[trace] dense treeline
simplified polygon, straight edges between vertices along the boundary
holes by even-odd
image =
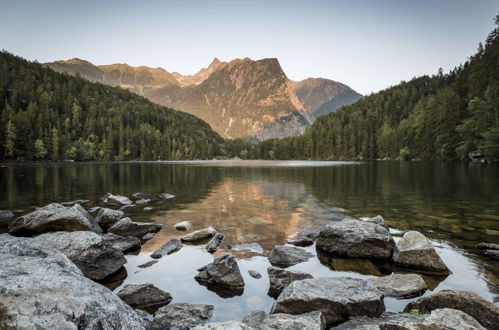
[[[440,69],[437,75],[420,77],[368,96],[353,104],[342,108],[336,112],[320,117],[303,135],[291,138],[268,140],[257,145],[247,144],[245,152],[253,158],[276,159],[361,159],[396,158],[430,160],[445,160],[468,159],[468,153],[477,150],[490,159],[499,159],[499,15],[496,19],[496,27],[487,38],[484,47],[480,44],[477,53],[464,64],[445,75]]]
[[[9,160],[56,160],[70,159],[84,161],[105,160],[128,160],[132,159],[145,160],[170,159],[209,159],[220,154],[224,140],[203,121],[192,115],[153,104],[149,101],[126,90],[89,82],[83,79],[56,72],[37,63],[32,63],[5,52],[0,52],[0,159]]]

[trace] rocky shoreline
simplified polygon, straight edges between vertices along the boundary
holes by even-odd
[[[17,218],[9,211],[0,210],[2,221],[9,221],[9,234],[0,234],[0,329],[244,329],[248,330],[267,329],[495,329],[499,323],[499,307],[469,291],[446,290],[430,294],[408,304],[402,313],[386,312],[384,297],[403,299],[421,296],[429,288],[422,275],[446,276],[452,273],[428,239],[417,231],[408,231],[395,242],[382,216],[334,221],[321,229],[304,229],[283,245],[275,245],[268,258],[269,294],[275,301],[270,311],[254,311],[241,321],[211,322],[213,305],[178,303],[171,294],[148,283],[126,285],[116,294],[102,284],[116,281],[118,287],[126,275],[124,271],[125,253],[139,250],[142,243],[155,235],[164,226],[153,223],[135,222],[124,214],[129,205],[147,205],[156,199],[169,199],[175,196],[164,193],[155,198],[147,198],[136,192],[131,198],[107,193],[101,199],[102,206],[84,209],[85,200],[50,204]],[[200,265],[195,280],[200,284],[199,290],[210,290],[222,297],[231,297],[243,294],[245,283],[237,260],[231,253],[224,253],[205,265]],[[173,226],[179,233],[185,231],[185,235],[170,240],[151,254],[151,260],[137,267],[145,268],[183,248],[183,244],[205,245],[206,252],[214,253],[222,246],[225,236],[212,227],[196,229],[186,221]],[[364,279],[345,277],[315,277],[305,272],[285,269],[313,258],[332,264],[338,260],[364,260],[383,269],[380,276]],[[248,249],[263,251],[256,241],[226,247],[230,250]],[[492,258],[497,256],[498,245],[482,243],[480,247]],[[315,244],[317,255],[301,248]],[[263,277],[258,271],[250,270],[250,275],[256,279]]]

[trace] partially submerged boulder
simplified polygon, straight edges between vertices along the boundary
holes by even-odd
[[[160,199],[167,200],[175,197],[174,195],[166,193],[161,193],[159,196]]]
[[[414,302],[409,303],[404,310],[405,312],[416,311],[420,313],[427,313],[438,309],[447,308],[459,310],[471,316],[479,322],[484,327],[488,329],[497,329],[497,325],[499,324],[499,307],[481,297],[475,293],[469,291],[445,290],[422,298]]]
[[[224,239],[224,235],[220,233],[217,233],[206,245],[205,247],[206,251],[210,253],[214,253],[219,247],[222,243]]]
[[[92,216],[78,204],[71,207],[66,207],[60,204],[53,203],[12,220],[9,225],[9,233],[18,236],[30,236],[49,232],[60,231],[93,231],[100,234],[102,231]]]
[[[329,326],[341,323],[355,316],[365,316],[378,317],[386,310],[383,301],[383,294],[364,280],[346,277],[328,277],[326,278],[317,278],[294,281],[281,293],[272,307],[271,313],[301,314],[314,311],[322,311],[327,323]]]
[[[0,210],[0,222],[4,221],[8,221],[14,218],[14,214],[9,210]]]
[[[101,208],[95,220],[98,222],[101,227],[106,229],[112,226],[124,217],[124,212],[120,210],[115,210],[107,208]]]
[[[249,275],[254,278],[256,279],[260,279],[262,276],[258,271],[254,270],[248,270]]]
[[[123,287],[117,294],[119,297],[129,305],[134,308],[146,311],[153,314],[157,309],[170,303],[172,299],[171,294],[156,287],[150,283],[146,283],[144,284],[129,284]]]
[[[68,329],[144,329],[148,326],[146,321],[107,288],[85,277],[82,273],[65,255],[36,239],[14,237],[7,234],[1,234],[0,242],[0,329],[37,329],[41,330]]]
[[[143,198],[141,199],[136,201],[137,206],[138,205],[142,205],[147,204],[153,201],[151,200],[153,199],[149,199]]]
[[[440,257],[430,241],[422,234],[416,231],[410,231],[405,233],[403,237],[397,242],[396,246],[397,248],[393,256],[393,260],[395,264],[403,267],[442,274],[450,274],[451,272],[447,266]]]
[[[355,258],[391,259],[395,247],[395,243],[388,230],[384,227],[372,222],[356,220],[346,220],[326,225],[321,232],[317,241],[317,247],[322,250],[333,255]]]
[[[192,225],[190,221],[184,221],[177,223],[173,226],[174,228],[175,229],[179,231],[185,231],[192,227]]]
[[[211,263],[204,266],[198,269],[198,273],[195,277],[196,280],[203,285],[207,286],[220,295],[229,297],[242,294],[245,284],[236,260],[231,254],[227,253],[217,258]]]
[[[139,238],[132,236],[126,236],[128,237],[118,235],[111,233],[107,233],[102,235],[102,237],[108,244],[124,253],[139,250],[141,246],[141,242]]]
[[[380,290],[386,296],[398,298],[410,298],[422,295],[427,288],[426,284],[421,275],[413,274],[391,274],[391,275],[380,277],[376,277],[368,279],[367,282]]]
[[[295,234],[293,239],[290,240],[286,243],[291,244],[297,246],[309,246],[313,244],[317,239],[320,233],[319,229],[306,228]]]
[[[175,239],[171,239],[166,243],[158,249],[151,254],[151,258],[158,259],[175,252],[182,248],[183,244],[182,243],[179,239],[173,238]]]
[[[204,304],[175,303],[162,307],[155,312],[154,318],[149,329],[152,330],[162,330],[166,329],[173,330],[188,330],[198,325],[205,324],[211,319],[214,307],[215,306]]]
[[[214,236],[218,233],[213,227],[209,226],[208,227],[192,232],[181,237],[181,241],[184,242],[195,242],[203,240],[210,238]]]
[[[103,198],[104,203],[110,204],[111,205],[115,205],[119,206],[124,205],[130,205],[134,203],[128,198],[129,197],[118,195],[114,195],[110,193],[107,193]]]
[[[93,232],[87,231],[79,231],[75,232],[62,232],[46,233],[34,238],[46,245],[58,250],[69,258],[82,272],[87,277],[94,280],[102,280],[120,269],[126,263],[126,259],[121,251],[108,244],[103,237]]]
[[[156,233],[161,230],[163,226],[162,224],[148,223],[138,222],[134,222],[129,218],[123,218],[116,223],[108,229],[108,232],[123,236],[134,236],[142,239],[146,234],[151,233]]]
[[[297,280],[307,279],[314,278],[310,274],[299,271],[290,271],[275,267],[269,267],[267,270],[269,278],[270,284],[268,295],[272,297],[277,298],[279,295],[288,285]]]
[[[269,261],[273,266],[287,267],[306,261],[314,255],[301,248],[295,247],[294,246],[278,245],[273,248],[269,257]]]

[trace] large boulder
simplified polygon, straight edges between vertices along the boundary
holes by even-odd
[[[119,297],[129,305],[134,308],[146,311],[153,314],[157,309],[170,303],[172,298],[171,294],[156,287],[150,283],[146,283],[144,284],[129,284],[123,287],[117,294]]]
[[[443,274],[450,274],[451,272],[447,266],[440,257],[431,243],[424,235],[416,231],[410,231],[405,233],[403,237],[397,242],[396,246],[397,248],[393,256],[393,260],[395,264],[404,267]]]
[[[134,203],[128,198],[129,197],[119,195],[115,195],[108,193],[103,198],[104,203],[110,204],[111,205],[115,205],[119,206],[124,205],[130,205]]]
[[[162,224],[148,223],[138,222],[134,222],[129,218],[123,218],[116,223],[108,229],[108,232],[118,235],[125,236],[134,236],[141,239],[146,235],[152,233],[156,233],[161,230],[163,226]]]
[[[60,231],[82,231],[86,230],[101,233],[102,231],[92,216],[78,204],[71,207],[66,207],[60,204],[53,203],[12,220],[9,225],[9,233],[18,236],[30,236],[49,232]]]
[[[182,243],[179,239],[173,238],[175,239],[171,239],[166,243],[158,249],[151,254],[151,258],[157,259],[162,258],[162,257],[177,251],[182,248],[183,244]]]
[[[292,315],[279,313],[275,314],[271,314],[264,318],[260,324],[258,329],[262,329],[269,330],[273,329],[286,330],[324,330],[326,327],[326,322],[322,312],[318,311],[314,311],[312,312],[306,313],[299,315]]]
[[[0,242],[0,329],[37,329],[41,330],[66,329],[144,329],[148,326],[146,321],[107,288],[85,277],[82,273],[65,255],[35,239],[14,237],[7,234],[1,234]]]
[[[355,220],[346,220],[326,225],[326,226],[321,232],[317,241],[316,246],[320,249],[333,255],[355,258],[389,259],[394,253],[395,243],[387,228],[372,222]]]
[[[127,237],[114,234],[110,233],[102,234],[102,237],[106,242],[108,244],[124,253],[139,250],[141,246],[141,242],[139,238],[132,236]]]
[[[214,253],[219,247],[222,243],[224,239],[224,235],[220,233],[217,233],[206,245],[205,247],[206,251],[210,253]]]
[[[83,273],[87,277],[94,280],[101,280],[116,272],[126,263],[126,259],[121,251],[106,243],[103,237],[93,232],[85,231],[80,231],[76,232],[62,232],[48,233],[37,236],[35,239],[46,245],[58,250],[69,258]]]
[[[212,227],[210,226],[205,228],[192,232],[181,237],[181,241],[184,242],[194,242],[204,240],[212,237],[216,235],[217,231]]]
[[[211,263],[204,266],[198,269],[198,274],[194,277],[198,282],[212,289],[220,295],[225,296],[232,296],[242,294],[245,283],[236,260],[231,254],[227,253],[217,258]]]
[[[351,317],[358,316],[365,316],[376,317],[381,315],[385,310],[382,292],[369,284],[364,280],[346,277],[329,277],[325,278],[317,278],[294,281],[281,293],[272,307],[271,313],[301,314],[313,311],[322,311],[327,323],[329,326],[343,322]]]
[[[391,274],[391,275],[380,277],[376,277],[368,279],[367,282],[380,290],[386,296],[398,298],[410,298],[422,295],[427,288],[426,284],[421,275],[413,274]]]
[[[198,325],[206,323],[211,319],[214,306],[211,305],[201,304],[176,303],[159,308],[154,315],[154,319],[151,324],[150,330],[162,330],[166,329],[173,330],[188,330]]]
[[[106,229],[112,226],[124,217],[124,212],[120,210],[115,210],[107,208],[101,208],[95,220],[97,221],[102,228],[106,228]]]
[[[314,255],[301,248],[296,247],[292,246],[282,245],[279,246],[275,246],[272,250],[269,257],[269,261],[273,266],[287,267],[306,261]]]
[[[427,313],[436,309],[447,308],[459,310],[473,317],[484,327],[488,329],[497,329],[497,325],[499,324],[499,307],[472,292],[467,291],[445,290],[420,299],[407,305],[404,310],[407,312],[416,310],[421,313]]]
[[[299,271],[290,271],[275,267],[269,267],[267,270],[269,278],[270,284],[268,295],[272,297],[277,298],[279,295],[288,285],[297,280],[307,279],[314,278],[310,274]]]

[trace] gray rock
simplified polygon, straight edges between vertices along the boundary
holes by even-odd
[[[87,211],[90,213],[94,213],[102,208],[98,206],[96,206],[91,208]]]
[[[270,263],[275,266],[286,267],[290,266],[306,261],[314,255],[305,250],[297,247],[281,245],[281,246],[278,245],[273,248],[270,254],[269,259]]]
[[[427,288],[426,284],[421,276],[416,274],[392,274],[387,276],[371,278],[366,281],[380,290],[386,296],[400,298],[410,298],[422,295]]]
[[[183,244],[182,243],[179,239],[173,238],[175,239],[171,239],[161,247],[152,253],[151,256],[152,258],[157,259],[162,258],[162,257],[175,252],[182,248]]]
[[[248,272],[250,276],[256,279],[260,279],[262,276],[258,271],[254,270],[249,270]]]
[[[236,251],[248,251],[256,253],[260,253],[260,254],[264,252],[264,250],[259,243],[250,243],[248,244],[243,244],[233,245],[229,248]]]
[[[333,255],[355,258],[389,259],[392,255],[395,247],[395,243],[388,230],[384,227],[374,223],[356,220],[346,220],[326,225],[326,226],[321,232],[317,242],[317,247],[324,251]]]
[[[129,284],[123,287],[117,294],[119,297],[129,305],[134,308],[146,311],[153,314],[157,309],[170,303],[172,299],[171,294],[156,287],[150,283],[146,283],[144,284]]]
[[[101,208],[95,220],[97,221],[102,228],[106,228],[106,229],[112,226],[124,217],[124,212],[120,210],[115,210],[107,208]]]
[[[499,259],[499,250],[491,249],[487,249],[489,250],[483,250],[483,254],[490,258],[495,259]]]
[[[192,225],[190,221],[184,221],[177,223],[173,226],[174,228],[175,229],[179,231],[185,231],[192,227]]]
[[[437,309],[430,314],[424,315],[405,313],[384,313],[380,318],[362,317],[356,317],[332,329],[339,330],[385,330],[389,329],[404,330],[421,330],[425,329],[432,330],[467,330],[484,329],[475,319],[462,311],[450,309]]]
[[[83,276],[80,270],[62,253],[44,244],[39,240],[31,238],[24,238],[14,237],[7,234],[1,234],[0,242],[0,329],[37,329],[41,330],[66,329],[146,329],[147,323],[132,308],[127,305],[108,289]]]
[[[477,244],[476,246],[478,249],[487,250],[499,250],[499,244],[487,243],[482,242],[482,243]]]
[[[108,229],[108,232],[123,236],[134,236],[139,238],[143,238],[143,236],[149,233],[155,233],[161,230],[163,226],[162,224],[136,222],[134,222],[129,218],[123,218],[116,223]]]
[[[401,239],[397,243],[397,248],[393,256],[393,262],[397,265],[414,269],[422,270],[444,274],[450,274],[451,272],[436,251],[429,240],[422,234],[416,231],[410,231],[405,233]]]
[[[484,299],[478,295],[472,292],[467,291],[445,290],[420,299],[407,305],[404,310],[406,312],[416,310],[422,313],[427,313],[434,310],[445,308],[459,310],[471,316],[479,322],[484,327],[488,329],[497,329],[497,325],[499,324],[499,308],[492,303]]]
[[[259,329],[260,325],[267,315],[268,314],[263,311],[253,311],[242,320],[242,322],[255,329]]]
[[[89,200],[73,200],[75,201],[62,202],[61,205],[66,206],[72,206],[76,204],[83,205],[81,204],[85,204],[89,202]]]
[[[219,322],[209,323],[201,325],[199,325],[193,328],[190,329],[192,330],[255,330],[242,322],[234,321],[226,321],[224,322]]]
[[[106,243],[102,236],[90,231],[80,231],[76,232],[61,232],[47,233],[36,237],[35,239],[42,242],[46,245],[58,250],[69,258],[82,272],[87,277],[94,280],[101,280],[117,271],[126,263],[126,259],[121,251]]]
[[[128,197],[119,195],[114,195],[109,193],[105,195],[104,202],[111,205],[129,205],[133,204],[133,203]]]
[[[144,196],[144,194],[140,192],[134,192],[136,193],[132,193],[132,197],[136,198],[140,198]]]
[[[245,284],[236,260],[232,255],[227,253],[215,259],[213,262],[198,269],[198,274],[194,277],[198,282],[204,285],[223,296],[232,296],[242,294],[243,289]]]
[[[143,264],[137,266],[137,267],[142,268],[146,268],[150,267],[158,262],[158,260],[151,260]]]
[[[358,316],[367,316],[376,317],[381,315],[386,310],[383,301],[383,294],[364,280],[346,277],[329,277],[327,278],[317,278],[294,281],[281,293],[272,307],[271,313],[301,314],[318,310],[322,312],[329,326],[343,322],[351,317]]]
[[[143,210],[145,211],[149,211],[154,209],[151,207],[144,207]]]
[[[362,220],[362,221],[376,224],[385,227],[387,230],[388,228],[388,227],[384,219],[381,215],[378,215],[372,218],[366,217],[359,218]]]
[[[150,199],[139,199],[141,200],[137,200],[136,203],[138,205],[142,205],[152,202],[152,200]]]
[[[295,234],[293,239],[288,241],[287,243],[290,244],[297,246],[309,246],[313,244],[317,239],[321,231],[317,229],[307,228],[300,231]]]
[[[14,218],[14,214],[9,210],[0,210],[0,221],[8,221]]]
[[[207,243],[205,247],[206,251],[210,253],[214,253],[219,247],[222,243],[224,239],[224,235],[219,233],[216,233],[211,240]]]
[[[267,330],[275,329],[284,330],[324,330],[326,327],[326,322],[322,312],[320,311],[315,311],[311,312],[298,315],[292,315],[279,313],[275,314],[271,314],[264,318],[260,325],[258,329]]]
[[[268,293],[268,295],[272,297],[277,298],[282,291],[290,284],[294,281],[298,280],[309,279],[314,278],[310,274],[299,271],[289,271],[282,269],[274,267],[269,267],[267,270],[269,276],[270,286]]]
[[[159,195],[160,199],[166,200],[169,199],[173,198],[176,196],[167,193],[163,193]]]
[[[304,237],[300,238],[297,238],[290,240],[287,241],[287,243],[292,245],[304,247],[313,245],[314,243],[314,241],[308,238]]]
[[[102,231],[92,216],[78,204],[68,208],[58,204],[54,203],[38,209],[30,213],[17,218],[11,221],[9,225],[9,233],[18,236],[30,236],[43,233],[57,231],[79,231],[86,230],[93,231],[100,234]]]
[[[181,241],[184,242],[194,242],[210,238],[216,235],[217,231],[212,227],[210,226],[205,228],[192,232],[181,237]]]
[[[173,330],[188,330],[198,325],[205,324],[211,319],[214,306],[211,305],[201,304],[175,303],[177,304],[171,304],[160,308],[154,315],[154,319],[150,328],[152,330],[162,330],[166,329]]]
[[[147,233],[141,237],[141,240],[144,241],[152,239],[155,235],[155,233],[150,232],[148,233]]]
[[[140,240],[136,237],[130,236],[126,237],[110,233],[102,234],[102,237],[106,242],[108,244],[124,253],[132,251],[140,250]]]

